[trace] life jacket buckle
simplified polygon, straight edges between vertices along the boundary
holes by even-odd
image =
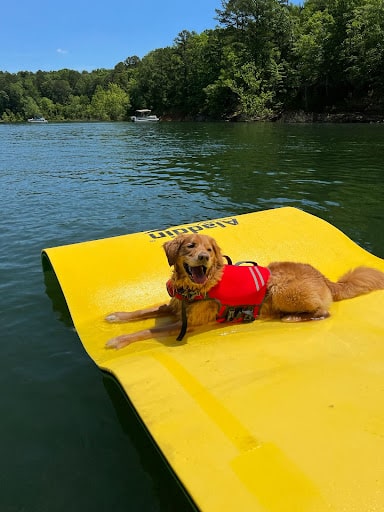
[[[219,320],[223,321],[232,322],[252,322],[255,320],[253,306],[228,306],[220,316]]]

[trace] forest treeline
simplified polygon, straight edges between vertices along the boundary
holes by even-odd
[[[306,0],[301,6],[292,4],[285,0],[222,0],[220,8],[216,9],[217,27],[200,33],[184,31],[177,35],[172,46],[153,50],[141,59],[133,55],[111,69],[98,69],[91,72],[69,70],[8,73],[0,71],[0,118],[4,121],[23,121],[35,115],[42,115],[51,120],[126,120],[137,108],[151,108],[156,114],[170,118],[237,119],[277,119],[285,112],[360,112],[366,114],[381,115],[384,111],[384,0]]]

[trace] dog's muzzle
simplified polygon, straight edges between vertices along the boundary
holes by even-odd
[[[192,281],[197,284],[203,284],[207,281],[207,277],[206,275],[207,271],[207,267],[205,265],[191,266],[187,264],[183,264],[186,272]]]

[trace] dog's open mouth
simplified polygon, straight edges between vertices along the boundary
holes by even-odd
[[[203,284],[207,281],[207,277],[206,274],[207,268],[203,265],[198,266],[194,266],[192,267],[184,263],[184,267],[191,280],[195,283],[199,284]]]

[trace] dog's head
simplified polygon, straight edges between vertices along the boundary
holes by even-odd
[[[174,265],[174,276],[177,281],[184,281],[188,286],[201,287],[208,284],[212,281],[212,286],[221,278],[221,272],[224,262],[221,251],[216,242],[212,237],[206,235],[194,234],[178,235],[175,239],[166,242],[163,246],[170,266]]]

